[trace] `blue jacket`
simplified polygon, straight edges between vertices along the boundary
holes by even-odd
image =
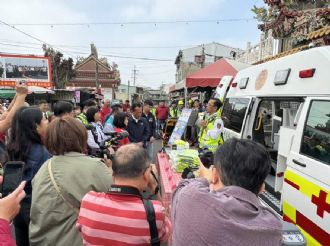
[[[151,137],[156,137],[156,120],[154,115],[153,115],[150,111],[148,115],[142,114],[142,117],[146,119],[149,125],[149,135],[148,140],[149,142]]]
[[[136,143],[143,142],[144,147],[146,147],[146,143],[148,140],[150,136],[150,132],[149,125],[148,121],[144,118],[142,117],[141,116],[137,123],[135,120],[131,115],[128,120],[128,123],[127,130],[129,134],[129,139],[131,143]]]
[[[31,204],[32,191],[32,187],[31,182],[34,177],[40,168],[51,156],[47,149],[42,145],[38,144],[33,144],[30,148],[28,156],[26,162],[25,160],[25,165],[23,175],[23,180],[27,181],[25,188],[26,196],[23,201],[24,202],[30,204]]]

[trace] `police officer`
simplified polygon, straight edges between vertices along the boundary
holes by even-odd
[[[178,115],[178,110],[177,103],[176,101],[172,101],[169,113],[170,118],[176,118],[180,117]]]
[[[206,148],[214,152],[217,148],[217,147],[223,143],[223,139],[222,135],[223,131],[223,122],[220,117],[219,111],[222,106],[222,104],[220,100],[216,98],[211,98],[208,102],[206,109],[206,113],[203,118],[200,122],[199,124],[201,129],[200,128],[199,143],[199,147],[202,149]]]

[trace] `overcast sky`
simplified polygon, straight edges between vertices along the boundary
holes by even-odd
[[[14,26],[48,43],[61,50],[67,56],[72,56],[76,61],[76,56],[87,56],[90,52],[89,43],[94,42],[98,49],[99,56],[106,55],[110,63],[114,62],[118,64],[121,75],[122,83],[126,84],[128,80],[132,80],[132,70],[135,64],[138,71],[137,76],[137,85],[156,87],[163,83],[175,83],[175,71],[174,60],[179,50],[203,43],[218,42],[231,46],[244,49],[248,40],[254,44],[258,42],[260,33],[255,20],[251,21],[208,23],[145,24],[141,25],[133,24],[116,25],[50,26]],[[263,5],[263,0],[120,0],[27,0],[0,0],[0,20],[11,24],[44,23],[75,23],[110,22],[168,21],[183,20],[187,21],[198,20],[210,20],[244,18],[252,18],[253,14],[250,10],[254,4]],[[6,26],[0,24],[0,52],[15,53],[42,54],[41,43]],[[164,59],[169,61],[151,61],[114,57],[110,55]]]

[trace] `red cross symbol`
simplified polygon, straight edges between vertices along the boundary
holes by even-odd
[[[314,203],[317,207],[317,215],[318,215],[323,218],[324,214],[324,210],[325,211],[329,213],[330,213],[330,204],[327,203],[326,200],[328,193],[324,192],[326,191],[321,190],[319,194],[319,197],[312,195],[312,203]]]

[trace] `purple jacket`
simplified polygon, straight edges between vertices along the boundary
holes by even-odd
[[[249,191],[240,187],[234,186],[228,186],[216,192],[210,191],[209,184],[206,179],[182,180],[173,195],[171,212],[173,229],[173,246],[200,246],[207,245],[211,246],[224,245],[241,245],[252,246],[265,245],[270,246],[277,245],[281,245],[282,235],[282,224],[280,220],[270,209],[263,206],[256,195]]]

